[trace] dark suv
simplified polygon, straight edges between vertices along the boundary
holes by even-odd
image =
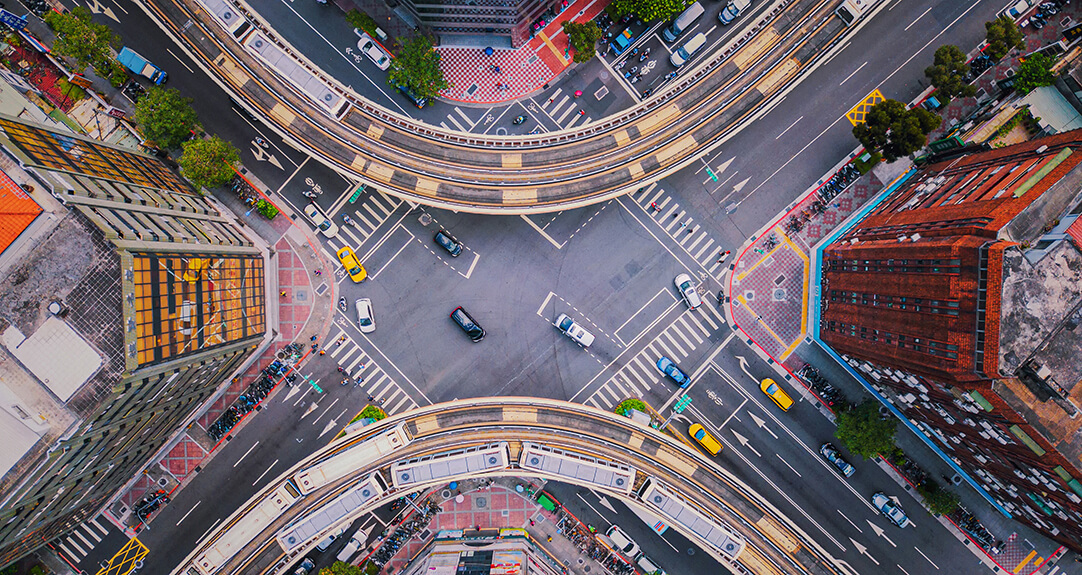
[[[471,339],[475,343],[480,341],[485,337],[486,333],[482,327],[460,306],[454,309],[450,317]]]
[[[442,247],[453,257],[458,257],[462,251],[463,248],[461,243],[445,230],[441,229],[434,235],[435,242]]]

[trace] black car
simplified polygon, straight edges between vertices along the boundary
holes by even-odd
[[[410,88],[404,85],[399,85],[395,88],[411,101],[417,108],[422,109],[427,105],[427,98],[419,96]]]
[[[462,244],[448,232],[445,230],[441,229],[435,234],[434,238],[435,242],[442,247],[453,257],[459,256],[463,248]]]
[[[480,341],[485,337],[486,332],[461,306],[456,308],[449,316],[471,339],[475,343]]]

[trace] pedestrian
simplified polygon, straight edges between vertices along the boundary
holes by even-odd
[[[656,212],[656,211],[660,211],[660,208],[656,202],[651,202],[650,208]]]
[[[385,398],[380,398],[378,401],[378,402],[380,406],[384,405],[385,401]]]
[[[318,337],[318,335],[313,335],[312,337],[311,335],[310,341],[314,342],[317,341]]]
[[[580,116],[584,116],[585,114],[584,110],[580,110]]]
[[[367,397],[368,402],[373,402],[375,401],[375,397],[371,395],[368,395],[368,399]]]
[[[326,354],[325,350],[321,349],[318,351],[318,355],[322,356]]]
[[[317,276],[321,276],[322,273],[321,270],[317,269],[315,269],[313,273]]]
[[[534,520],[530,519],[529,522],[530,526],[534,526],[535,524]]]
[[[552,542],[552,536],[548,536],[547,539],[548,542]]]
[[[286,297],[287,296],[287,292],[286,290],[282,290],[280,293],[281,298],[282,297]]]

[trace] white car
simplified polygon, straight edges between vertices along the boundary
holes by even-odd
[[[878,492],[872,495],[871,501],[874,507],[881,513],[886,516],[889,521],[899,527],[904,529],[910,522],[902,507],[893,501],[882,492]]]
[[[359,50],[365,54],[374,64],[382,70],[387,70],[391,63],[391,56],[377,43],[369,36],[365,33],[360,33],[360,39],[357,45]]]
[[[702,301],[697,291],[697,286],[688,274],[682,273],[675,277],[674,284],[688,305],[690,309],[695,309],[702,305]]]
[[[356,300],[355,305],[358,317],[358,321],[359,327],[362,333],[371,333],[375,331],[376,327],[374,321],[373,307],[370,298],[363,298]]]
[[[555,324],[557,328],[570,338],[577,342],[585,348],[592,344],[595,338],[592,334],[573,321],[570,317],[565,314],[560,314],[557,318]]]
[[[331,237],[337,236],[338,228],[336,224],[324,216],[320,211],[318,207],[311,203],[309,203],[302,208],[304,213],[321,232],[324,236]]]
[[[367,538],[367,533],[362,529],[351,536],[350,540],[347,543],[339,552],[336,557],[336,561],[348,562],[352,557],[363,545]]]
[[[634,560],[641,552],[640,547],[624,532],[618,526],[614,525],[605,533],[613,542],[619,552]]]

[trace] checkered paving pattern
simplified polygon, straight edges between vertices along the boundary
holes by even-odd
[[[160,462],[161,466],[179,481],[183,481],[201,462],[208,452],[198,443],[186,434],[163,458]]]
[[[158,486],[150,478],[145,475],[140,475],[133,485],[129,489],[120,499],[129,509],[133,509],[136,504],[150,489],[157,490]]]
[[[830,201],[823,213],[814,215],[799,232],[787,234],[784,229],[791,216],[799,216],[818,199],[813,193],[777,221],[775,226],[765,231],[755,243],[747,247],[735,261],[729,295],[733,319],[752,339],[777,360],[785,361],[806,334],[806,286],[810,280],[809,255],[812,248],[885,186],[871,173],[860,179]],[[777,245],[768,249],[767,242],[772,235]]]
[[[733,301],[732,306],[733,319],[758,343],[773,357],[784,359],[804,335],[803,309],[806,302],[805,286],[808,276],[807,255],[794,244],[779,238],[779,245],[768,251],[759,246],[746,253],[751,256],[738,259],[732,280],[730,295]],[[780,230],[775,230],[776,235],[781,236]]]
[[[440,93],[444,97],[452,100],[474,103],[493,103],[513,100],[527,95],[539,89],[562,70],[563,66],[554,69],[537,54],[538,50],[550,51],[546,45],[532,50],[529,44],[517,50],[496,50],[492,56],[487,56],[481,48],[446,47],[437,49],[441,56],[441,68],[452,87]],[[491,66],[499,66],[500,72],[496,73]],[[506,85],[507,89],[500,89],[497,85]]]
[[[437,47],[441,60],[441,67],[451,87],[440,93],[443,98],[467,103],[490,104],[515,100],[541,89],[569,66],[573,54],[567,52],[568,38],[562,29],[562,22],[569,20],[585,22],[593,18],[607,6],[607,1],[578,0],[567,8],[526,44],[517,49],[495,49],[491,56],[485,54],[484,47]],[[493,66],[499,67],[499,74],[492,70]]]

